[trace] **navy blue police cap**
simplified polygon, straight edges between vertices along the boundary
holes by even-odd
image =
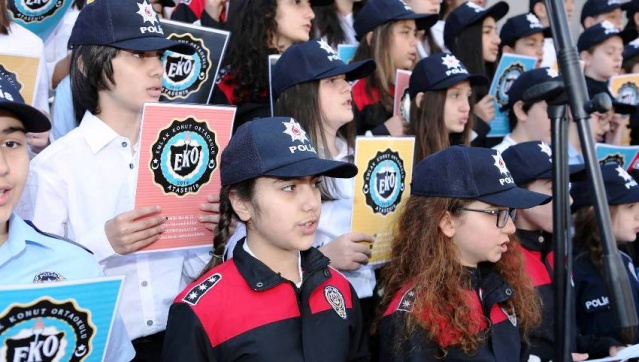
[[[438,15],[434,14],[417,14],[407,5],[401,0],[369,0],[360,11],[353,24],[353,27],[356,33],[356,38],[359,42],[365,37],[368,32],[372,31],[379,26],[391,21],[407,20],[414,19],[417,30],[425,30],[431,28],[439,19]]]
[[[553,69],[544,67],[527,71],[521,74],[511,85],[507,92],[508,99],[508,103],[503,106],[500,110],[503,111],[511,109],[516,102],[523,100],[524,93],[530,88],[536,85],[546,82],[559,80],[558,73]],[[546,100],[547,94],[540,93],[538,99],[527,100],[533,103],[539,101]]]
[[[621,5],[621,9],[627,12],[627,15],[629,15],[638,11],[639,11],[639,0],[631,0],[627,2],[626,2]]]
[[[410,77],[409,84],[409,93],[412,99],[420,92],[446,89],[453,85],[465,80],[469,80],[472,85],[488,85],[489,79],[482,75],[470,74],[463,64],[453,55],[449,53],[440,53],[421,59],[416,65]]]
[[[273,90],[277,98],[283,91],[297,84],[328,78],[335,76],[344,74],[348,81],[359,79],[367,76],[375,70],[375,62],[371,59],[364,60],[349,64],[345,64],[331,46],[322,39],[315,39],[307,42],[299,43],[293,45],[286,50],[281,56],[274,67],[272,76]]]
[[[579,52],[587,50],[594,46],[603,42],[610,38],[617,36],[621,37],[620,31],[610,22],[604,19],[604,21],[585,29],[579,37],[577,44],[577,48]]]
[[[600,166],[608,204],[611,205],[618,205],[639,202],[639,186],[633,177],[621,166],[616,163],[607,163]],[[573,203],[570,208],[574,212],[584,207],[593,205],[592,193],[587,179],[582,181],[571,183],[570,194],[573,199]]]
[[[624,46],[623,57],[624,61],[626,61],[632,58],[638,54],[639,54],[639,38],[630,42],[626,45]]]
[[[541,141],[530,141],[513,145],[508,148],[501,154],[516,184],[522,187],[531,182],[540,179],[552,179],[552,150],[549,144]],[[570,181],[574,181],[584,179],[586,175],[583,163],[569,166]]]
[[[595,17],[604,14],[609,13],[619,8],[621,8],[621,4],[620,0],[587,0],[583,6],[581,14],[580,19],[582,26],[584,25],[584,20],[588,17]]]
[[[47,116],[40,111],[26,103],[20,93],[18,87],[19,86],[15,79],[8,77],[0,76],[0,110],[4,110],[9,112],[16,116],[23,124],[26,131],[36,133],[45,132],[51,129],[51,124]]]
[[[500,153],[492,149],[456,145],[430,155],[417,164],[413,172],[411,187],[411,195],[431,197],[444,197],[477,200],[498,206],[521,209],[533,207],[551,201],[549,196],[517,187]]]
[[[288,117],[270,117],[255,119],[240,126],[222,153],[220,171],[222,186],[230,185],[258,177],[265,176],[284,178],[296,178],[310,176],[325,176],[339,178],[351,178],[357,174],[357,167],[352,163],[329,160],[318,157],[315,147],[306,132],[295,119]]]
[[[508,45],[509,46],[514,47],[515,43],[520,39],[536,33],[541,33],[545,34],[546,30],[543,26],[538,18],[531,13],[514,16],[509,18],[502,27],[500,33],[501,42],[500,46]]]
[[[194,50],[189,44],[167,39],[162,28],[158,17],[151,4],[148,0],[96,0],[83,8],[78,16],[71,33],[68,43],[70,49],[80,45],[102,45],[124,50],[141,51],[171,50],[183,54],[193,54]]]
[[[503,1],[499,1],[492,6],[485,9],[471,1],[467,1],[467,2],[459,6],[452,11],[447,18],[444,28],[444,43],[448,49],[451,49],[455,39],[461,34],[464,29],[478,22],[482,21],[487,17],[491,17],[496,21],[497,21],[504,17],[509,11],[509,5]]]
[[[590,98],[594,97],[596,94],[605,93],[609,95],[612,101],[612,105],[615,113],[626,115],[631,115],[635,114],[637,110],[637,106],[630,104],[621,102],[614,97],[611,93],[606,82],[595,81],[591,79],[586,80],[588,94]]]

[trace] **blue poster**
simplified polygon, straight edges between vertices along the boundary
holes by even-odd
[[[502,55],[489,90],[489,94],[495,98],[494,102],[495,106],[496,116],[490,123],[491,130],[487,136],[490,137],[502,137],[510,133],[510,129],[508,121],[508,113],[499,110],[508,103],[508,98],[507,93],[514,81],[524,72],[533,69],[537,61],[537,58],[506,53]]]
[[[105,349],[108,342],[123,279],[107,277],[80,281],[20,285],[0,288],[0,361],[102,361]]]
[[[39,36],[44,43],[54,31],[70,6],[73,0],[8,0],[7,4],[10,15],[13,21]]]
[[[347,64],[351,61],[355,54],[356,50],[358,46],[357,45],[343,44],[338,44],[338,50],[337,52],[339,57],[343,62]]]
[[[635,169],[639,169],[639,146],[620,146],[597,143],[595,147],[597,158],[601,164],[616,162],[626,170],[629,171]]]

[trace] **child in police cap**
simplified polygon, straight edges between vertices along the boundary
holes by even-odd
[[[424,158],[414,169],[410,196],[398,219],[396,232],[392,246],[392,261],[387,267],[382,306],[385,310],[379,326],[381,352],[380,359],[384,361],[472,361],[519,361],[525,354],[525,337],[539,321],[539,302],[521,263],[521,247],[510,238],[515,231],[513,221],[516,209],[524,209],[548,202],[550,198],[546,195],[522,189],[516,186],[500,154],[496,150],[453,146]]]
[[[14,211],[25,185],[29,169],[29,160],[26,132],[47,132],[50,128],[49,120],[44,114],[25,103],[12,78],[0,77],[0,183],[2,187],[0,198],[0,284],[24,284],[45,282],[51,280],[69,280],[99,277],[104,275],[102,271],[90,252],[72,242],[41,232],[30,223],[23,220]],[[118,314],[115,320],[109,341],[104,356],[107,361],[130,361],[135,353],[121,319]],[[15,353],[16,358],[20,358],[20,353]]]
[[[587,0],[583,5],[580,17],[580,21],[582,26],[587,29],[603,21],[610,21],[617,29],[622,30],[623,26],[622,8],[620,0]]]
[[[123,299],[120,310],[140,360],[158,361],[169,307],[173,298],[201,269],[210,258],[208,251],[203,249],[141,254],[135,252],[156,241],[164,229],[166,219],[158,205],[134,209],[134,199],[138,169],[141,116],[144,103],[159,101],[163,70],[160,58],[164,50],[192,53],[193,49],[185,44],[167,39],[149,0],[98,0],[84,7],[75,23],[69,42],[72,49],[72,65],[70,72],[75,113],[81,123],[77,128],[55,142],[33,160],[29,186],[34,209],[33,222],[41,229],[71,238],[91,250],[107,275],[125,275]],[[212,230],[217,219],[215,199],[212,195],[201,207],[200,221]]]
[[[574,250],[573,279],[575,287],[576,316],[579,333],[613,338],[617,340],[617,345],[635,344],[639,342],[639,337],[634,329],[620,329],[616,327],[615,318],[610,307],[610,298],[604,278],[603,253],[599,229],[594,212],[591,187],[586,180],[572,183],[570,193],[574,201],[571,207],[573,214],[575,230],[574,241]],[[610,210],[610,216],[613,236],[617,245],[635,241],[639,228],[639,186],[623,167],[615,163],[601,164],[601,169],[606,196]],[[620,252],[623,263],[626,267],[636,308],[639,313],[639,284],[633,263],[627,254]]]
[[[532,141],[543,141],[550,144],[551,138],[551,122],[548,115],[547,102],[548,98],[554,94],[547,92],[539,94],[535,99],[528,99],[524,101],[524,93],[529,89],[534,86],[553,81],[560,81],[557,72],[549,68],[539,68],[522,73],[515,81],[507,91],[508,99],[508,103],[502,107],[502,111],[507,111],[511,132],[505,136],[501,143],[492,148],[502,152],[512,145],[523,142]]]
[[[553,274],[554,266],[553,243],[553,206],[552,201],[546,204],[527,209],[519,210],[515,222],[517,238],[523,248],[525,270],[530,276],[542,302],[542,322],[530,335],[530,353],[543,361],[550,361],[555,357],[554,316],[554,297]],[[549,144],[539,141],[530,141],[513,145],[504,151],[502,155],[516,184],[522,188],[552,196],[552,151]],[[613,339],[576,333],[576,323],[574,313],[566,320],[574,326],[572,339],[569,343],[572,351],[580,351],[571,355],[574,361],[585,360],[588,356],[597,358],[615,354],[619,343]],[[572,182],[586,179],[583,164],[570,166],[569,174]]]
[[[449,53],[440,53],[420,60],[411,74],[408,91],[411,99],[409,121],[410,133],[415,135],[415,164],[432,153],[442,150],[453,144],[460,144],[469,145],[474,118],[471,111],[473,105],[472,86],[488,84],[488,79],[482,75],[470,74],[461,62],[453,55]]]
[[[405,134],[406,122],[400,115],[393,116],[393,102],[395,77],[397,69],[412,70],[418,59],[417,46],[417,31],[430,29],[438,19],[436,14],[418,14],[400,0],[376,0],[367,2],[358,15],[354,23],[357,40],[360,42],[352,61],[359,61],[372,58],[377,64],[375,72],[357,82],[353,88],[353,98],[355,114],[355,120],[358,134],[363,134],[369,131],[374,135],[386,135],[399,136]]]
[[[363,361],[369,358],[357,296],[345,277],[329,266],[329,259],[312,246],[321,211],[320,176],[347,178],[357,175],[357,167],[350,163],[323,159],[319,157],[305,130],[292,118],[274,117],[251,121],[239,127],[221,157],[221,219],[216,230],[214,241],[216,251],[223,246],[231,219],[242,220],[247,226],[247,235],[235,247],[232,259],[216,267],[217,259],[211,261],[200,278],[179,294],[171,308],[163,356],[163,361],[223,361],[252,360]]]
[[[491,80],[494,75],[499,51],[500,38],[497,29],[496,22],[505,16],[509,10],[509,6],[505,1],[500,1],[485,9],[469,1],[454,9],[447,19],[444,30],[444,41],[449,51],[462,61],[470,73],[483,75]],[[478,136],[473,141],[473,145],[483,146],[486,142],[485,138],[490,129],[489,124],[495,117],[495,109],[493,97],[489,95],[487,86],[474,87],[475,97],[478,101],[473,108],[473,113],[479,118],[473,127]]]
[[[534,57],[538,59],[535,68],[540,67],[543,61],[544,55],[544,41],[545,29],[538,18],[533,13],[528,13],[510,17],[503,25],[500,32],[500,52]]]

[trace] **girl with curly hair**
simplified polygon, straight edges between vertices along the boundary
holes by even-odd
[[[225,63],[218,76],[211,103],[218,104],[229,104],[239,106],[234,124],[234,130],[244,123],[256,117],[270,116],[269,100],[268,55],[281,54],[294,43],[308,41],[310,37],[311,23],[315,15],[310,5],[330,5],[333,0],[234,0],[229,3],[228,19],[225,26],[232,33],[225,59]]]
[[[494,150],[461,146],[453,146],[429,156],[416,165],[413,175],[411,194],[398,218],[392,250],[392,261],[388,265],[382,285],[384,292],[381,307],[384,312],[379,325],[380,361],[387,361],[508,361],[521,360],[525,355],[525,337],[540,320],[540,305],[530,279],[524,272],[521,246],[513,240],[515,210],[533,207],[550,201],[549,196],[519,188],[515,184],[500,154]]]

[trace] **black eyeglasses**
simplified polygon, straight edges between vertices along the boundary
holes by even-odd
[[[497,217],[496,227],[501,228],[506,226],[509,216],[514,222],[516,215],[516,209],[511,208],[507,209],[495,210],[486,210],[466,208],[461,207],[456,210],[462,210],[466,211],[479,212],[493,215]]]

